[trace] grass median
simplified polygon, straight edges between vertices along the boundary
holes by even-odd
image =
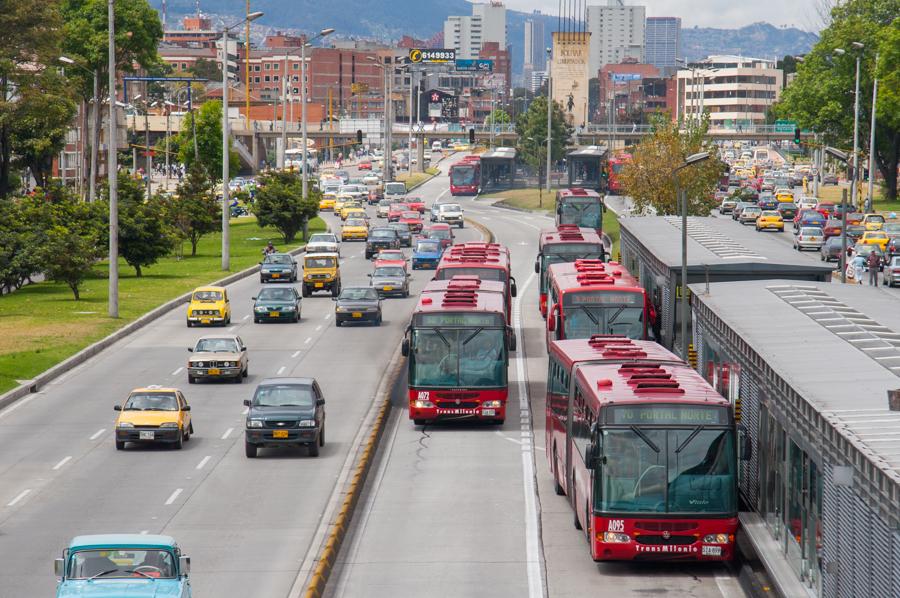
[[[119,299],[119,319],[107,317],[108,285],[108,262],[98,264],[93,275],[83,283],[80,301],[74,301],[71,291],[66,285],[52,282],[44,282],[28,285],[13,293],[0,297],[0,394],[18,386],[17,380],[28,380],[153,309],[197,287],[227,276],[221,269],[221,235],[217,234],[201,238],[196,257],[190,257],[190,243],[184,243],[182,247],[185,257],[171,256],[144,270],[144,275],[138,278],[124,260],[120,260]],[[234,220],[231,225],[231,272],[237,272],[260,262],[262,248],[271,240],[281,251],[297,248],[304,243],[299,239],[286,246],[276,230],[260,228],[253,217]],[[310,232],[325,230],[325,223],[317,218],[311,223]]]
[[[404,173],[396,175],[395,180],[406,183],[407,188],[412,188],[421,184],[439,174],[440,170],[436,167],[428,167],[424,173]]]
[[[558,189],[554,187],[549,193],[534,188],[524,189],[515,189],[479,196],[479,199],[489,199],[503,206],[545,213],[552,216],[555,212],[555,195]],[[610,238],[612,242],[611,256],[618,256],[619,246],[620,229],[617,215],[606,208],[603,217],[603,230]]]

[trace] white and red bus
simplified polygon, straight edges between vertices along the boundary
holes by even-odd
[[[452,196],[467,195],[478,195],[480,188],[480,156],[470,155],[451,166],[449,172],[450,188],[450,192]]]
[[[548,345],[553,340],[588,338],[597,334],[616,334],[635,339],[648,339],[656,316],[645,290],[623,265],[613,261],[604,263],[599,260],[578,260],[568,263],[551,264],[548,269],[548,284],[546,337]]]
[[[473,275],[485,281],[498,281],[504,284],[505,288],[507,315],[511,314],[512,299],[517,293],[515,280],[511,275],[511,265],[509,249],[502,245],[493,243],[464,243],[451,246],[444,252],[435,272],[434,280],[447,280],[460,275]]]
[[[547,405],[547,452],[557,494],[566,495],[574,511],[575,527],[585,531],[593,560],[667,560],[724,561],[733,558],[735,536],[738,526],[738,444],[742,459],[749,459],[750,442],[739,442],[732,406],[686,363],[654,342],[599,335],[590,339],[556,341],[550,345]]]
[[[572,225],[594,229],[598,234],[602,233],[603,203],[603,196],[595,190],[580,188],[566,188],[558,191],[556,195],[556,213],[555,222],[556,226],[565,225]]]
[[[428,289],[421,295],[402,345],[402,354],[408,357],[408,385],[409,417],[417,426],[438,420],[484,420],[501,425],[505,418],[508,393],[508,361],[515,342],[506,320],[506,307],[503,295],[495,292],[484,292],[472,285],[470,280],[450,280],[444,290]]]
[[[449,279],[430,281],[422,291],[422,294],[439,293],[444,293],[451,289],[470,288],[482,293],[493,293],[504,299],[504,306],[506,307],[505,296],[506,298],[506,285],[500,281],[484,280],[475,275],[461,275],[456,275]],[[509,324],[509,316],[507,313],[507,321]]]
[[[579,259],[593,259],[605,261],[606,251],[600,235],[590,228],[581,228],[575,225],[557,225],[557,229],[541,230],[539,238],[539,250],[534,265],[535,273],[539,273],[539,308],[542,315],[546,318],[547,288],[547,270],[550,265],[556,263],[572,262]]]
[[[621,195],[624,190],[621,179],[621,175],[625,165],[632,161],[632,156],[629,154],[619,154],[610,158],[608,162],[608,178],[607,187],[610,194]]]

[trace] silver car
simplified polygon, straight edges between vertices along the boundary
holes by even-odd
[[[317,233],[312,235],[307,243],[306,250],[307,253],[336,253],[340,256],[340,242],[336,234],[330,233]]]
[[[740,213],[738,218],[738,222],[743,225],[749,223],[755,223],[758,217],[761,215],[762,211],[758,206],[752,206],[752,205],[744,208]]]
[[[373,273],[369,275],[371,278],[371,284],[382,297],[390,296],[409,297],[409,280],[410,276],[405,267],[398,265],[384,265],[376,268]]]
[[[801,251],[808,249],[819,251],[824,243],[824,233],[822,228],[816,227],[801,227],[798,233],[794,235],[793,246],[796,250]]]
[[[240,337],[235,335],[211,335],[201,337],[194,347],[189,347],[188,351],[192,353],[189,359],[187,370],[189,383],[193,384],[200,379],[216,380],[223,379],[230,379],[239,384],[248,374],[248,356],[247,349]]]
[[[883,284],[887,286],[894,287],[900,280],[900,256],[893,256],[891,259],[889,264],[884,267],[883,274]]]

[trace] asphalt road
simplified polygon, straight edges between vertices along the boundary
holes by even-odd
[[[535,597],[634,596],[656,595],[730,598],[744,594],[726,566],[712,564],[594,563],[589,556],[586,538],[572,526],[572,512],[565,498],[555,495],[544,446],[546,360],[543,321],[538,311],[536,277],[532,272],[539,231],[554,224],[550,218],[492,207],[485,201],[457,197],[470,217],[489,227],[500,241],[511,249],[519,294],[514,315],[520,350],[512,354],[509,369],[510,392],[507,419],[503,426],[452,425],[414,426],[408,417],[403,396],[395,397],[395,408],[381,451],[329,586],[329,596],[344,598],[363,596],[377,598],[498,596]]]
[[[332,302],[325,293],[304,299],[300,324],[253,324],[251,298],[261,286],[256,276],[230,285],[233,315],[230,331],[241,336],[249,348],[250,375],[243,385],[214,383],[188,385],[184,369],[191,347],[199,336],[227,330],[186,328],[181,308],[117,344],[43,389],[0,412],[0,594],[0,598],[17,598],[52,595],[55,585],[51,564],[75,534],[138,532],[172,534],[192,559],[192,582],[196,597],[286,597],[312,544],[350,448],[368,410],[386,366],[405,329],[416,298],[385,300],[383,327],[334,327]],[[256,383],[266,376],[314,375],[327,398],[326,443],[319,458],[309,458],[304,450],[263,450],[257,460],[246,459],[243,448],[244,400],[250,397]],[[191,405],[196,435],[179,451],[166,448],[140,448],[117,452],[113,445],[114,405],[120,403],[132,388],[152,384],[180,386]],[[342,284],[367,284],[371,263],[363,259],[363,243],[343,245]],[[446,176],[437,177],[416,191],[430,201],[449,186]],[[418,292],[430,274],[414,272],[412,290]],[[467,228],[457,234],[458,241],[480,239],[476,231]],[[326,221],[337,223],[334,215],[325,215]]]

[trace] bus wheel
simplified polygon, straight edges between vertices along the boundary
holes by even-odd
[[[573,523],[576,530],[582,530],[583,528],[578,517],[577,511],[577,507],[576,505],[573,509]]]
[[[561,496],[565,495],[565,491],[559,482],[558,461],[557,451],[554,445],[553,456],[553,463],[554,485],[554,490],[557,495]]]

